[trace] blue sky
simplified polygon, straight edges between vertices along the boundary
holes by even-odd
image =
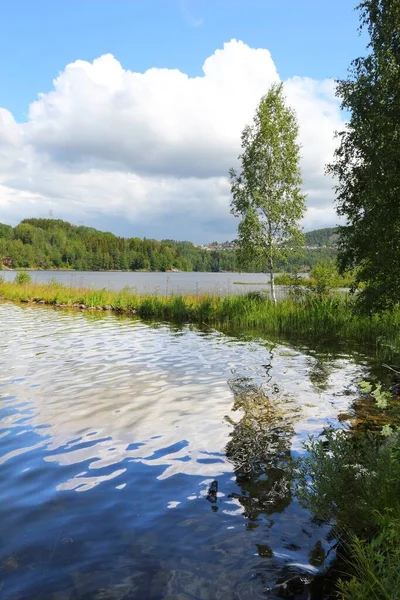
[[[200,74],[204,59],[225,42],[235,37],[254,47],[267,47],[272,53],[282,79],[295,75],[306,76],[318,79],[343,77],[351,60],[362,52],[366,41],[357,35],[358,16],[350,0],[36,0],[3,0],[0,23],[0,58],[1,104],[20,119],[25,115],[29,104],[39,93],[49,91],[53,79],[67,64],[79,59],[91,61],[102,54],[110,53],[116,56],[124,68],[136,71],[144,71],[152,67],[177,68],[191,76]]]
[[[25,172],[20,171],[21,157],[16,155],[19,171],[14,166],[0,176],[0,210],[14,222],[17,218],[16,205],[21,213],[20,195],[24,194],[26,210],[37,214],[56,209],[59,216],[73,218],[73,194],[44,190],[28,182],[35,179],[34,166],[46,153],[47,167],[57,164],[61,175],[71,169],[71,161],[61,164],[60,139],[43,149],[43,137],[37,138],[39,125],[49,139],[51,122],[53,136],[64,127],[62,108],[67,102],[73,106],[78,120],[82,123],[78,101],[71,103],[67,73],[64,77],[63,100],[58,97],[56,107],[45,104],[40,110],[40,124],[29,112],[29,106],[38,96],[53,91],[53,79],[65,72],[67,66],[80,60],[89,63],[106,54],[112,54],[126,72],[143,73],[149,69],[168,69],[168,85],[174,85],[173,68],[190,78],[203,77],[204,61],[232,39],[240,40],[254,52],[251,59],[242,45],[243,62],[249,60],[249,69],[259,69],[255,49],[260,48],[268,50],[281,80],[285,82],[297,76],[304,93],[313,95],[320,103],[321,115],[328,111],[321,104],[322,98],[333,106],[334,101],[323,86],[310,90],[307,80],[319,82],[344,76],[351,60],[365,51],[365,38],[358,35],[358,17],[351,0],[31,0],[6,0],[2,3],[0,23],[0,106],[7,111],[7,117],[3,116],[4,138],[14,140],[23,132],[22,139],[30,139],[30,156],[24,155]],[[160,237],[183,237],[175,225],[174,210],[180,211],[179,227],[198,240],[233,235],[235,227],[231,218],[223,219],[223,209],[229,214],[229,200],[214,216],[211,210],[204,222],[204,230],[196,229],[198,210],[182,210],[168,194],[164,194],[158,220],[133,217],[131,207],[140,202],[134,195],[111,211],[105,200],[96,208],[92,201],[85,211],[84,195],[91,189],[85,174],[103,167],[109,175],[111,162],[115,172],[137,175],[134,166],[116,166],[117,159],[107,157],[108,165],[85,155],[80,168],[80,180],[74,184],[74,193],[81,184],[79,218],[103,226],[111,222],[114,229],[125,234],[132,231],[132,222],[139,234]],[[322,216],[322,206],[327,206],[326,198],[309,222],[309,226],[332,224],[332,207]],[[104,81],[119,69],[105,62],[101,66]],[[112,116],[117,109],[110,105],[107,115],[109,125],[99,119],[99,127],[112,128]],[[252,86],[242,68],[238,76],[238,85]],[[85,67],[81,73],[83,89],[92,76]],[[231,80],[235,78],[235,60],[242,60],[232,52]],[[81,147],[77,133],[73,145],[78,154]],[[204,180],[195,170],[186,177]],[[160,182],[161,172],[152,169],[153,176]],[[135,95],[129,83],[131,102],[136,104]],[[248,121],[249,112],[243,111],[243,124]],[[72,132],[71,120],[68,120],[70,147]],[[36,144],[38,153],[32,159],[32,147]],[[172,169],[168,176],[183,178]],[[177,94],[172,111],[180,101]],[[51,152],[58,143],[57,156]],[[302,96],[297,89],[292,98]],[[224,165],[219,176],[225,177]],[[200,202],[195,193],[193,203]],[[309,143],[312,136],[304,134]],[[312,194],[318,193],[319,183]],[[208,193],[202,188],[201,197]],[[165,223],[166,236],[162,236]],[[181,217],[187,215],[187,222]]]

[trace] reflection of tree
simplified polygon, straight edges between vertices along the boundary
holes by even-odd
[[[324,392],[328,389],[329,377],[332,372],[332,368],[330,362],[323,362],[321,357],[317,359],[311,359],[310,364],[309,375],[310,381],[316,393]]]
[[[238,422],[228,419],[233,427],[231,438],[226,447],[226,455],[233,463],[238,484],[243,492],[237,497],[245,509],[246,516],[254,521],[260,513],[270,514],[283,511],[291,502],[291,472],[290,439],[293,433],[293,429],[284,412],[280,412],[276,405],[271,401],[262,389],[248,383],[248,380],[238,379],[230,382],[234,393],[234,405],[233,410],[243,412],[243,416]]]

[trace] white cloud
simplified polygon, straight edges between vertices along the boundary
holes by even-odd
[[[130,221],[132,236],[139,226],[142,235],[192,239],[206,242],[210,237],[227,239],[236,235],[236,221],[229,214],[229,187],[226,175],[240,153],[240,134],[245,124],[251,122],[258,101],[272,83],[280,80],[269,50],[251,48],[242,42],[233,40],[204,61],[202,76],[191,78],[178,70],[153,68],[141,74],[125,70],[112,55],[104,55],[90,63],[80,60],[68,65],[53,82],[53,90],[40,96],[30,105],[27,123],[17,124],[10,112],[0,108],[0,200],[1,220],[17,221],[26,216],[47,216],[50,207],[58,217],[89,222],[95,218],[106,226],[110,218]],[[299,119],[304,188],[308,195],[309,210],[305,227],[333,224],[336,220],[332,207],[332,181],[324,176],[324,167],[334,149],[333,131],[343,125],[332,80],[316,81],[307,78],[294,77],[284,82],[288,101],[296,111]]]

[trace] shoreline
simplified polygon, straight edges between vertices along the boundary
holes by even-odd
[[[257,330],[265,334],[299,337],[304,336],[311,340],[325,340],[350,342],[355,345],[367,344],[375,347],[377,355],[382,356],[387,360],[400,355],[400,307],[389,312],[366,316],[358,315],[353,312],[354,300],[347,293],[322,296],[308,294],[304,299],[282,298],[275,305],[267,294],[255,291],[237,295],[185,294],[160,295],[156,293],[138,295],[131,287],[116,291],[69,287],[54,283],[45,284],[4,282],[0,283],[0,296],[2,300],[33,306],[51,306],[58,309],[105,312],[173,322],[235,328],[239,330]]]

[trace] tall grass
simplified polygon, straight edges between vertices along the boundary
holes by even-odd
[[[382,519],[381,533],[370,541],[355,536],[350,547],[350,557],[348,561],[352,575],[350,579],[339,580],[338,588],[339,596],[342,600],[399,600],[400,596],[400,521],[393,518],[389,515],[385,515]]]
[[[136,313],[139,317],[178,322],[187,322],[222,327],[231,327],[248,330],[252,329],[275,335],[305,336],[309,339],[336,341],[340,340],[362,344],[374,345],[386,358],[400,352],[400,308],[389,312],[367,316],[355,314],[353,301],[348,294],[321,296],[310,294],[300,299],[290,298],[284,299],[275,304],[266,296],[258,292],[236,295],[221,296],[205,294],[187,295],[161,295],[151,294],[139,295],[131,288],[125,288],[120,291],[98,290],[83,288],[65,287],[53,281],[48,284],[17,283],[0,282],[0,294],[2,298],[18,302],[42,303],[56,306],[104,310],[105,309],[121,313]]]

